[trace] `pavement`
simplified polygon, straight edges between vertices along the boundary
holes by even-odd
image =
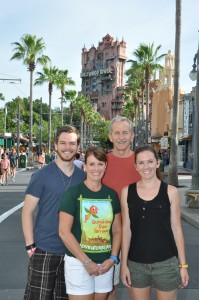
[[[11,275],[10,271],[5,272],[1,270],[7,270],[6,265],[6,261],[1,260],[0,278],[0,300],[20,300],[23,298],[24,290],[22,287],[24,287],[26,281],[27,265],[28,261],[26,257],[26,253],[21,250],[21,247],[24,247],[24,240],[21,228],[21,224],[19,222],[19,218],[21,218],[21,212],[20,208],[23,206],[24,192],[25,188],[29,181],[31,174],[35,171],[36,168],[18,169],[21,174],[15,181],[4,187],[0,187],[0,200],[1,198],[0,213],[1,239],[0,259],[6,251],[3,244],[10,243],[8,248],[12,250],[13,243],[15,243],[15,257],[18,257],[18,261],[14,260],[13,263],[15,267],[14,272],[17,267],[19,272],[20,276],[16,281],[16,274]],[[196,256],[198,258],[198,244],[199,214],[199,209],[192,209],[187,206],[185,194],[191,186],[191,171],[179,167],[178,172],[179,186],[180,184],[179,190],[181,197],[181,218],[187,222],[182,221],[185,230],[190,224],[197,228],[193,234],[195,240],[190,240],[188,246],[192,247],[190,252],[189,263],[193,256],[192,268],[196,267],[195,274],[198,274],[198,268],[197,263],[194,262]],[[198,276],[194,276],[193,285],[192,283],[188,289],[179,290],[178,294],[180,300],[199,300]],[[16,207],[16,203],[19,209],[13,214],[14,218],[11,225],[17,227],[17,233],[19,237],[14,236],[14,231],[8,239],[7,215],[7,211],[10,211],[12,207]],[[117,288],[116,300],[130,300],[128,291],[120,282],[118,289]],[[8,281],[10,285],[1,283],[3,277],[6,283]],[[155,294],[153,289],[152,292],[152,299],[155,299]],[[167,174],[169,168],[165,168],[164,172]],[[11,207],[8,206],[8,199],[10,202]],[[190,236],[189,232],[188,236]]]
[[[178,174],[179,188],[181,203],[181,218],[183,219],[195,227],[199,229],[199,209],[195,208],[189,208],[187,202],[186,192],[191,188],[191,170],[180,167],[178,167]],[[166,174],[168,174],[168,167],[165,167],[164,172]]]

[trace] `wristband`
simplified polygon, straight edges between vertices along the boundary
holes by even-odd
[[[188,264],[179,264],[179,268],[187,269],[188,268]]]
[[[113,259],[114,263],[118,265],[120,261],[121,260],[117,257],[113,255],[112,255],[108,258]]]
[[[33,254],[35,252],[36,248],[37,247],[33,248],[32,248],[28,250],[27,251],[28,254]]]
[[[36,244],[34,243],[25,247],[27,251],[28,250],[29,250],[33,248],[36,248]]]

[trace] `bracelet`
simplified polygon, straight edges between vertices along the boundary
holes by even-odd
[[[113,255],[112,254],[109,258],[109,259],[113,259],[113,260],[115,264],[119,264],[120,260],[119,258]]]
[[[36,244],[34,243],[25,247],[27,251],[28,250],[29,250],[33,248],[36,248]]]
[[[179,268],[182,268],[187,269],[188,268],[188,264],[179,264]]]
[[[37,247],[33,248],[32,248],[28,250],[27,251],[28,254],[33,254],[35,252],[36,248]]]
[[[84,266],[82,267],[86,267],[91,261],[91,259],[87,259],[89,260],[84,261],[82,265]]]

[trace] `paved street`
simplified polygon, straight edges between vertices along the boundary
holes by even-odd
[[[33,171],[20,170],[18,174],[15,182],[9,181],[9,185],[4,187],[0,186],[0,267],[0,300],[22,300],[26,281],[26,275],[27,271],[28,259],[24,246],[24,240],[21,225],[21,208],[23,204],[24,195],[24,191],[27,184]],[[181,186],[180,191],[182,200],[181,203],[184,219],[186,219],[189,214],[189,223],[183,220],[182,222],[185,239],[187,258],[190,268],[190,282],[188,288],[183,290],[180,290],[178,300],[199,300],[199,294],[199,229],[191,225],[190,222],[193,224],[198,224],[199,209],[192,212],[186,205],[184,198],[184,193],[190,186],[191,175],[179,175],[179,181]],[[127,289],[120,284],[117,293],[117,300],[129,300]]]

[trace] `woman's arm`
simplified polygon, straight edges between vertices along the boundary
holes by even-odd
[[[121,218],[121,213],[117,213],[114,218],[114,220],[112,226],[112,246],[111,255],[118,257],[119,251],[120,251],[122,235]],[[114,260],[111,258],[106,260],[100,265],[100,269],[101,273],[99,274],[102,274],[108,271],[114,264]]]
[[[112,225],[112,248],[111,255],[118,256],[120,250],[121,244],[122,234],[121,217],[121,213],[117,213],[114,218],[114,221]]]
[[[176,187],[169,185],[168,188],[168,193],[170,201],[171,207],[171,225],[175,241],[177,247],[178,253],[179,264],[184,265],[188,264],[187,263],[185,255],[185,252],[184,239],[181,224],[180,202],[180,197],[179,192]],[[180,268],[182,283],[180,287],[184,287],[187,286],[189,279],[188,270],[185,268]]]
[[[77,240],[71,231],[74,219],[75,218],[71,215],[60,210],[59,215],[59,235],[63,242],[67,248],[77,259],[81,261],[89,275],[95,275],[95,276],[99,275],[98,266],[97,264],[92,261],[90,261],[89,257],[84,253],[79,244]]]
[[[130,223],[128,207],[127,200],[128,190],[128,186],[126,186],[126,187],[122,189],[121,198],[121,202],[122,222],[122,237],[121,256],[121,277],[122,281],[125,286],[129,287],[131,286],[131,282],[130,273],[127,265],[128,255],[130,245],[131,235]]]

